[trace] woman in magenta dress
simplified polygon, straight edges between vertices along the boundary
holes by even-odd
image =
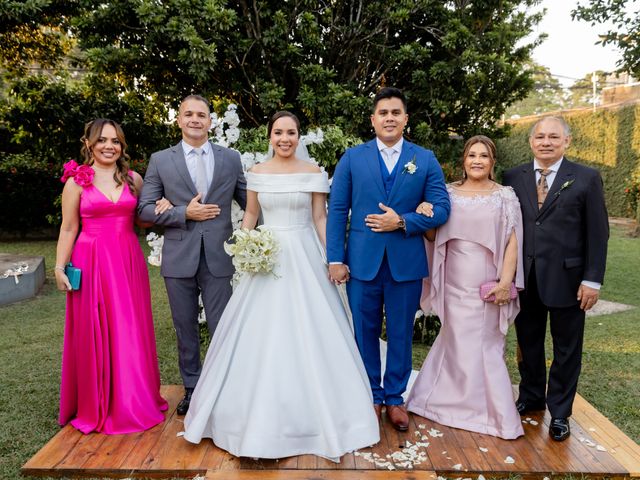
[[[518,199],[510,187],[503,187],[493,181],[493,168],[495,164],[495,146],[489,138],[477,135],[466,142],[463,155],[464,180],[448,185],[452,208],[448,223],[427,234],[430,278],[424,284],[421,306],[425,312],[434,311],[440,318],[442,327],[408,396],[407,409],[444,425],[510,439],[523,435],[521,419],[515,407],[512,387],[504,358],[506,332],[519,310],[519,300],[510,300],[510,286],[513,281],[519,290],[524,287],[521,252],[522,238],[522,221]],[[496,295],[493,302],[483,300],[479,294],[480,284],[497,279],[499,284],[485,296]],[[422,204],[417,211],[428,213],[428,205]]]
[[[119,125],[111,120],[98,119],[86,125],[82,143],[83,165],[78,165],[73,161],[66,163],[62,180],[65,184],[62,196],[62,223],[57,248],[55,275],[58,288],[67,291],[67,302],[63,354],[59,424],[69,423],[84,433],[122,434],[146,430],[163,421],[167,403],[159,394],[160,382],[150,301],[150,289],[145,260],[134,229],[137,195],[142,185],[141,176],[129,170],[124,135]],[[63,268],[70,261],[82,271],[80,288],[73,291]]]

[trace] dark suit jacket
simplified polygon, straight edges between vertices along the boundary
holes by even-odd
[[[604,278],[609,231],[607,210],[605,205],[602,180],[597,170],[564,159],[541,209],[537,207],[536,183],[533,162],[514,167],[504,173],[503,183],[513,188],[519,199],[523,215],[524,235],[523,249],[525,268],[525,289],[534,260],[537,286],[541,300],[549,307],[568,307],[577,304],[576,294],[582,280],[603,283]]]
[[[182,145],[179,143],[169,148],[152,154],[144,180],[144,184],[138,202],[138,212],[141,220],[165,226],[161,274],[166,277],[187,278],[195,276],[200,260],[200,244],[204,244],[206,261],[212,275],[216,277],[233,276],[234,270],[231,259],[224,251],[223,244],[232,234],[231,213],[231,203],[234,198],[244,210],[246,203],[246,182],[240,158],[240,154],[236,151],[211,143],[215,165],[213,178],[203,203],[218,204],[222,213],[213,219],[197,222],[186,219],[186,207],[197,192],[187,168]],[[175,207],[159,215],[154,214],[155,201],[165,196]]]

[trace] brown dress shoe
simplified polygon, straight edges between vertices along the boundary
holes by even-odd
[[[407,411],[405,406],[402,404],[400,405],[387,405],[386,408],[387,416],[391,422],[394,428],[399,431],[404,431],[408,430],[409,423],[409,419]]]
[[[382,409],[383,405],[381,404],[374,404],[373,407],[379,423],[380,422],[381,422]]]

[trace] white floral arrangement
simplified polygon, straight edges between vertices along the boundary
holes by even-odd
[[[162,249],[164,241],[164,235],[158,235],[154,232],[150,232],[146,237],[147,242],[151,249],[150,254],[147,259],[149,264],[155,266],[161,266],[162,260]]]
[[[277,263],[277,254],[279,251],[279,246],[273,232],[263,226],[259,226],[256,230],[238,229],[234,231],[228,242],[224,242],[224,249],[227,254],[233,257],[232,262],[236,270],[237,274],[245,273],[252,274],[263,274],[272,273]]]

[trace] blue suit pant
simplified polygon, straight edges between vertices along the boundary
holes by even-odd
[[[406,389],[412,367],[412,342],[415,314],[418,309],[422,285],[422,279],[400,282],[393,280],[386,255],[375,278],[369,281],[358,280],[352,277],[347,285],[349,301],[353,316],[355,336],[371,385],[374,403],[378,404],[397,405],[403,403],[402,395]],[[380,337],[382,329],[383,314],[386,318],[387,354],[383,388],[381,381]]]

